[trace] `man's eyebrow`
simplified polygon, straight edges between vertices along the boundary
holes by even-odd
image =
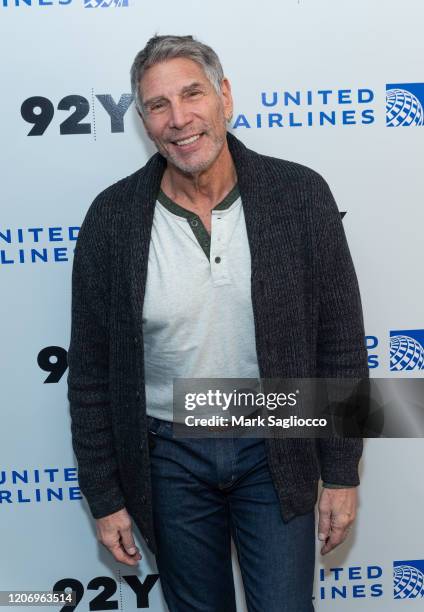
[[[186,92],[196,88],[200,88],[204,87],[204,84],[199,82],[194,82],[182,88],[181,93],[186,93]]]
[[[180,90],[181,95],[182,94],[186,93],[193,89],[198,88],[204,88],[204,83],[203,83],[195,81],[185,86]],[[166,101],[166,97],[164,96],[157,96],[149,99],[145,101],[143,101],[143,106],[147,107],[151,105],[160,101]]]

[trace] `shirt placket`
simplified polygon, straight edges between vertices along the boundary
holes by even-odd
[[[212,279],[215,285],[230,284],[230,278],[228,272],[228,264],[223,255],[226,240],[229,234],[228,229],[228,224],[229,220],[225,218],[225,213],[230,207],[239,197],[239,190],[237,184],[235,186],[229,193],[212,211],[212,220],[211,229],[212,239],[206,228],[198,215],[182,207],[171,199],[161,190],[158,197],[159,201],[163,205],[171,212],[186,219],[192,230],[196,238],[199,245],[210,262]],[[211,261],[211,242],[214,246],[214,250],[213,258]]]

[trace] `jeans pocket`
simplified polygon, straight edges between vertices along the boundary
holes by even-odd
[[[166,425],[167,421],[154,417],[147,415],[147,425],[149,433],[153,434],[154,436],[160,434],[163,429]]]

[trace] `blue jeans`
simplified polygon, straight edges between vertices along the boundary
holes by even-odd
[[[156,559],[164,597],[170,612],[236,612],[235,594],[231,558],[231,534],[236,548],[249,612],[313,612],[312,596],[315,556],[315,512],[295,517],[286,524],[282,519],[277,494],[269,473],[264,440],[260,438],[222,438],[217,432],[213,438],[172,438],[172,423],[148,416],[150,436],[154,526],[158,549]]]

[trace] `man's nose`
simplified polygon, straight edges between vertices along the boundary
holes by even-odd
[[[190,114],[188,110],[184,108],[184,105],[180,102],[176,102],[171,105],[170,122],[170,127],[173,127],[177,129],[181,129],[185,127],[191,120]]]

